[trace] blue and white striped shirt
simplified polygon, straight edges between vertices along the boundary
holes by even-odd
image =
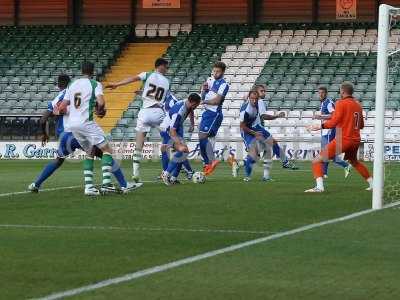
[[[335,110],[335,106],[334,102],[332,98],[327,97],[322,101],[320,109],[321,115],[327,115],[332,114]],[[332,129],[322,129],[322,135],[325,136],[330,135],[335,135],[335,130],[334,128]]]
[[[222,96],[222,100],[220,104],[218,105],[210,105],[205,103],[204,105],[204,109],[216,112],[222,112],[222,106],[225,98],[229,90],[229,85],[223,77],[219,79],[215,79],[214,77],[210,77],[207,81],[208,87],[208,91],[205,93],[204,98],[205,102],[216,97],[218,95]]]
[[[169,119],[170,117],[170,122],[167,130],[169,131],[172,127],[173,128],[175,129],[179,136],[183,137],[184,131],[184,122],[188,116],[189,115],[189,111],[186,105],[185,106],[186,101],[180,101],[171,107],[168,113]]]
[[[250,128],[257,127],[255,126],[261,125],[261,116],[265,114],[266,114],[266,108],[264,103],[262,100],[258,100],[258,104],[256,106],[252,106],[249,101],[248,99],[245,103],[243,103],[240,109],[240,117],[239,115],[240,122],[245,122],[246,126]]]

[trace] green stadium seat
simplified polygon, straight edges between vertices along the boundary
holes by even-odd
[[[295,109],[299,110],[303,110],[307,107],[308,103],[308,101],[302,100],[298,101],[297,101],[294,106]]]
[[[305,108],[315,110],[319,109],[320,105],[320,101],[318,100],[311,100],[307,105],[307,107]]]

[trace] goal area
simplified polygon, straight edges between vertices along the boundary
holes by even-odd
[[[400,200],[400,124],[399,120],[400,116],[394,108],[398,106],[400,99],[400,49],[399,45],[400,31],[400,8],[393,7],[382,3],[379,8],[378,40],[377,57],[376,92],[375,115],[375,137],[373,151],[374,164],[373,177],[374,175],[372,209],[379,209],[386,205]]]

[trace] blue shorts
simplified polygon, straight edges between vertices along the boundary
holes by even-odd
[[[241,132],[241,135],[245,145],[246,149],[249,149],[252,144],[256,139],[256,137],[250,134],[243,132]],[[251,130],[262,133],[265,139],[266,139],[272,136],[271,135],[265,128],[260,125],[258,125],[256,126],[251,128]]]
[[[223,120],[223,116],[221,112],[214,112],[209,110],[205,110],[202,115],[199,127],[199,132],[206,133],[207,133],[209,137],[214,137],[216,136],[219,129]]]
[[[327,135],[322,135],[321,138],[321,147],[322,149],[326,147],[329,143],[335,139],[335,134],[329,134]]]
[[[60,135],[59,140],[59,146],[57,152],[58,157],[63,158],[69,155],[75,151],[75,150],[80,149],[82,150],[82,148],[78,141],[75,138],[71,132],[64,132]]]
[[[168,131],[161,131],[160,134],[162,140],[162,144],[167,145],[172,145],[173,143],[171,136],[170,136]],[[183,134],[182,132],[177,132],[178,136],[183,142]]]

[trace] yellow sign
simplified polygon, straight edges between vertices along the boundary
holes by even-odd
[[[143,0],[143,8],[180,8],[180,0]]]
[[[356,8],[357,0],[336,0],[336,19],[356,19],[357,12]]]

